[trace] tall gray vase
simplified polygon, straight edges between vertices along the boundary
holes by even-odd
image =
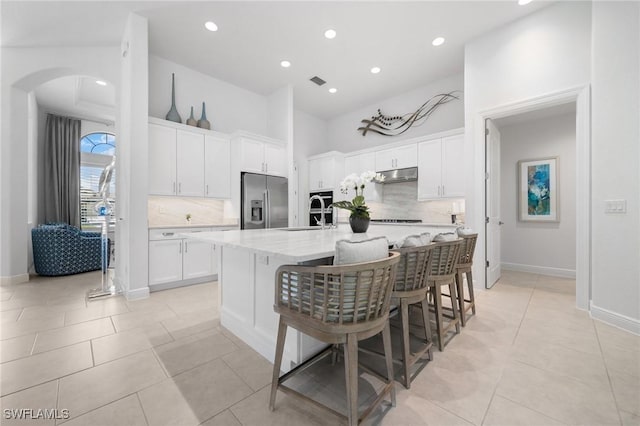
[[[180,123],[182,123],[181,118],[177,110],[175,103],[175,75],[176,74],[172,73],[172,102],[171,107],[165,118],[166,120],[175,122]]]
[[[205,102],[203,102],[202,105],[202,114],[200,119],[197,123],[197,127],[206,129],[210,129],[210,122],[207,120],[205,106]]]

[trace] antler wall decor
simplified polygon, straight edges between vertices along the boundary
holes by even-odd
[[[357,130],[362,132],[363,137],[369,132],[376,133],[385,136],[394,136],[399,135],[405,132],[414,125],[420,125],[440,106],[453,100],[458,100],[460,91],[453,91],[448,93],[435,95],[427,101],[413,113],[408,113],[401,116],[388,116],[383,114],[379,108],[377,116],[372,116],[371,119],[364,119],[360,121],[364,126],[359,127]]]

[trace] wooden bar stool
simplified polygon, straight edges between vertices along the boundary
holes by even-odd
[[[388,320],[392,289],[400,253],[389,252],[387,257],[380,260],[334,266],[315,266],[283,265],[276,272],[276,289],[274,310],[280,315],[269,407],[274,410],[277,389],[322,407],[347,420],[349,425],[356,425],[379,405],[386,395],[390,395],[392,405],[396,404],[392,362],[390,328]],[[288,325],[312,337],[332,345],[344,344],[345,368],[347,399],[347,417],[287,386],[283,382],[296,373],[296,369],[305,368],[305,362],[280,378],[280,370]],[[387,372],[386,384],[374,402],[359,417],[358,406],[358,342],[373,336],[382,332]],[[332,352],[332,346],[311,360]],[[386,238],[381,246],[387,253]]]
[[[473,286],[472,271],[473,259],[477,238],[477,233],[472,234],[461,234],[462,242],[459,261],[456,267],[456,278],[457,297],[462,327],[466,325],[466,313],[470,308],[474,316],[476,313],[474,291]],[[466,274],[467,286],[469,295],[469,299],[465,299],[464,292],[464,277]]]
[[[456,272],[455,268],[458,261],[462,239],[445,242],[436,242],[431,254],[431,269],[428,278],[429,291],[433,299],[434,308],[436,320],[436,325],[439,342],[438,341],[439,350],[442,351],[444,347],[444,337],[450,328],[455,326],[456,334],[460,333],[460,317],[458,312],[457,303],[454,299],[456,294],[455,279]],[[443,302],[443,295],[441,289],[442,286],[448,286],[451,303],[452,317],[445,316]],[[445,327],[444,318],[450,318]]]
[[[404,386],[409,390],[411,382],[410,368],[427,352],[429,360],[432,360],[432,338],[427,297],[427,281],[428,273],[431,267],[431,253],[435,243],[421,246],[395,249],[393,251],[400,253],[401,257],[398,266],[390,303],[399,307],[401,323],[402,360],[404,376]],[[410,347],[409,318],[409,305],[421,303],[422,318],[425,334],[425,344],[417,351],[412,353]]]

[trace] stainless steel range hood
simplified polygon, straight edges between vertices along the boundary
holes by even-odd
[[[379,172],[380,174],[384,176],[384,181],[378,183],[388,184],[396,183],[416,181],[418,178],[418,170],[417,166],[412,168],[408,168],[391,170]]]

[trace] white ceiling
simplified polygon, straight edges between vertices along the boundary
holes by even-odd
[[[288,84],[293,85],[295,107],[322,118],[330,118],[463,71],[464,45],[481,34],[546,6],[551,2],[536,1],[521,7],[514,1],[504,1],[322,2],[318,1],[284,2],[261,1],[129,2],[101,1],[75,2],[48,1],[42,2],[18,1],[2,1],[2,46],[119,45],[128,11],[134,11],[149,19],[149,52],[265,96]],[[203,23],[208,20],[214,21],[220,29],[214,33],[204,30]],[[328,82],[320,88],[307,80],[316,74]],[[337,30],[337,37],[332,40],[325,39],[323,33],[328,27]],[[437,36],[446,37],[445,45],[435,48],[430,42]],[[292,66],[286,70],[278,65],[283,58],[291,61]],[[383,71],[374,76],[369,69],[378,65]],[[337,94],[327,93],[330,86],[338,88]]]

